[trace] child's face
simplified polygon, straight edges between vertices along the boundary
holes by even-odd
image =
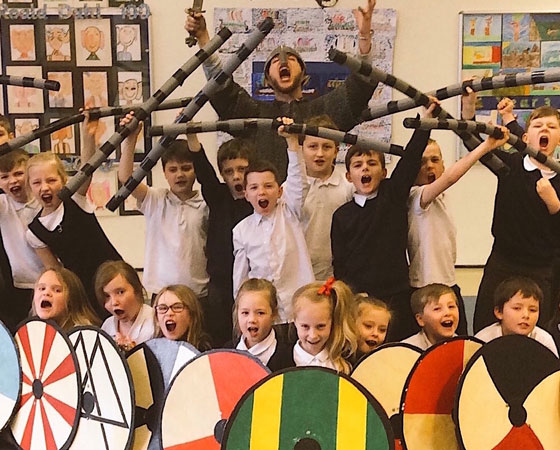
[[[0,127],[0,145],[5,143],[11,139],[13,139],[14,138],[14,134],[10,132],[7,131],[5,127],[1,126]]]
[[[386,178],[387,172],[382,166],[378,154],[372,153],[371,155],[363,154],[353,156],[350,160],[349,169],[346,175],[348,180],[353,184],[358,194],[365,195],[369,195],[377,191],[382,180]]]
[[[189,198],[192,194],[192,188],[196,177],[193,164],[192,162],[182,162],[171,160],[166,163],[164,170],[164,175],[169,185],[170,190],[182,200]]]
[[[422,314],[416,314],[416,319],[420,327],[422,327],[430,342],[434,344],[449,338],[453,337],[457,328],[459,319],[459,314],[457,304],[455,297],[451,292],[443,295],[436,301],[431,301],[425,305]]]
[[[246,175],[246,187],[245,198],[250,202],[256,213],[266,216],[270,214],[275,210],[278,200],[282,194],[282,187],[278,185],[273,172],[252,172]]]
[[[520,291],[518,292],[505,303],[501,312],[498,308],[494,308],[494,314],[500,321],[503,335],[518,334],[528,336],[534,329],[539,317],[539,301],[532,297],[523,297]]]
[[[44,214],[54,211],[60,205],[61,201],[58,195],[63,186],[63,181],[60,176],[54,163],[46,162],[47,163],[35,164],[28,168],[28,178],[33,196],[40,202],[44,210]]]
[[[222,167],[221,174],[234,199],[243,199],[245,195],[245,189],[243,184],[245,171],[248,166],[248,160],[244,158],[237,158],[233,159],[227,159],[222,162]]]
[[[119,274],[102,288],[105,298],[105,309],[120,321],[133,322],[136,318],[142,306],[141,300],[137,298],[132,285],[120,274]]]
[[[155,306],[158,323],[163,334],[167,339],[174,340],[184,340],[191,323],[191,318],[189,310],[183,302],[171,291],[165,291],[159,298],[156,306]],[[168,307],[167,311],[162,313],[160,310],[165,308]]]
[[[238,300],[238,305],[237,318],[240,330],[247,346],[249,348],[262,341],[270,334],[273,322],[273,313],[270,304],[269,294],[265,291],[248,291],[242,293]]]
[[[306,352],[312,355],[316,355],[321,352],[324,348],[330,335],[332,322],[330,302],[326,299],[317,303],[311,301],[304,297],[298,299],[297,310],[294,322],[296,327],[300,345]]]
[[[40,277],[35,286],[33,298],[34,308],[38,317],[42,319],[51,319],[58,323],[62,321],[67,311],[67,295],[63,285],[54,271],[47,271]]]
[[[362,303],[359,307],[359,315],[357,321],[359,336],[358,346],[360,351],[365,354],[369,353],[382,344],[385,340],[390,319],[390,315],[387,310],[367,303]]]
[[[427,146],[422,156],[421,167],[416,180],[415,184],[420,186],[432,183],[442,175],[444,171],[444,165],[440,147],[437,143],[432,143]]]
[[[533,119],[530,123],[526,133],[523,136],[523,141],[535,150],[539,150],[549,156],[552,155],[556,147],[560,141],[560,124],[558,120],[555,116],[549,116]]]
[[[26,188],[25,189],[26,163],[21,163],[8,172],[0,172],[0,187],[5,193],[13,198],[16,202],[24,203],[28,200]]]
[[[315,178],[323,179],[327,178],[333,173],[334,163],[338,149],[334,141],[322,138],[307,135],[303,143],[303,155],[306,167],[307,176],[308,175]]]

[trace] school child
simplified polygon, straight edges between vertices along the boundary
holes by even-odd
[[[411,297],[411,308],[415,316],[417,322],[421,329],[418,333],[402,341],[402,342],[414,345],[422,350],[426,350],[436,344],[456,336],[455,332],[457,328],[459,319],[459,314],[456,295],[451,287],[441,284],[435,283],[426,286],[415,291]]]
[[[30,156],[24,150],[18,149],[0,157],[0,187],[6,195],[0,195],[0,228],[8,261],[7,265],[9,271],[6,275],[7,287],[0,303],[1,318],[12,331],[17,324],[27,316],[31,306],[32,292],[35,282],[43,268],[43,264],[34,250],[27,242],[26,237],[27,225],[39,212],[41,208],[39,202],[28,194],[25,183],[27,162]],[[0,116],[0,129],[3,129],[3,120]]]
[[[118,346],[127,351],[140,344],[154,337],[155,333],[155,327],[152,307],[144,303],[144,289],[134,268],[124,261],[109,261],[102,264],[96,272],[94,282],[96,298],[100,306],[104,307],[111,315],[103,323],[101,328],[113,337]]]
[[[178,139],[171,144],[162,157],[163,173],[170,188],[155,189],[142,183],[133,191],[132,196],[137,200],[139,210],[143,213],[146,220],[145,251],[143,282],[146,290],[154,295],[166,286],[177,284],[183,284],[189,286],[201,301],[203,308],[207,295],[208,275],[206,271],[207,262],[205,253],[208,219],[208,208],[199,191],[193,189],[195,175],[192,156],[187,141]],[[118,172],[119,180],[124,183],[133,173],[133,158],[136,141],[141,128],[137,127],[135,131],[126,138],[121,147],[122,151]],[[127,124],[132,115],[128,115],[121,121],[121,125]],[[190,142],[195,142],[199,145],[195,135],[188,135]]]
[[[392,314],[384,301],[371,297],[366,294],[358,294],[355,298],[355,306],[357,310],[356,319],[358,335],[358,349],[356,357],[356,362],[363,356],[368,354],[384,343],[391,319]]]
[[[293,317],[298,339],[293,349],[293,356],[296,366],[319,366],[333,369],[348,374],[351,369],[349,361],[355,355],[357,348],[357,334],[352,304],[354,297],[352,292],[346,284],[331,277],[324,284],[316,282],[303,286],[295,292],[292,301]]]
[[[55,266],[61,263],[79,277],[83,284],[90,300],[94,298],[93,277],[98,267],[105,261],[121,259],[120,255],[108,239],[93,213],[93,208],[85,196],[90,182],[85,182],[69,200],[62,200],[57,196],[67,180],[67,174],[59,158],[51,152],[43,152],[35,155],[29,159],[27,166],[27,184],[42,208],[29,225],[26,237],[29,244],[36,249],[45,267]],[[87,161],[94,150],[94,137],[98,122],[86,120],[82,128],[83,145],[82,152],[83,161]],[[100,317],[107,317],[106,313],[95,301],[90,305]]]
[[[384,155],[373,150],[362,150],[354,146],[349,149],[345,159],[348,180],[352,182],[355,188],[354,199],[337,209],[333,216],[331,235],[334,273],[336,278],[345,281],[357,292],[365,292],[372,296],[384,299],[395,315],[390,332],[390,340],[399,340],[414,332],[417,328],[410,310],[410,287],[408,277],[408,266],[406,252],[408,228],[407,211],[407,199],[420,167],[421,157],[431,132],[417,129],[406,147],[405,153],[395,168],[390,179],[386,179],[387,172],[385,165]],[[432,103],[428,110],[430,116],[436,103]]]
[[[543,297],[542,289],[532,280],[525,277],[512,277],[501,282],[496,289],[494,300],[494,313],[498,321],[478,332],[475,336],[483,341],[488,342],[499,337],[514,334],[524,335],[537,341],[549,349],[558,357],[558,351],[553,338],[548,332],[536,325],[539,317],[540,307]]]
[[[494,239],[492,250],[485,267],[477,298],[474,319],[474,331],[477,332],[493,322],[493,296],[499,283],[512,276],[527,276],[534,280],[543,292],[543,301],[541,302],[539,323],[547,323],[552,313],[552,301],[553,263],[560,244],[557,233],[560,226],[560,176],[530,156],[515,152],[510,153],[498,150],[494,153],[510,167],[509,175],[498,176],[492,227]],[[541,107],[534,110],[528,118],[525,132],[521,138],[533,148],[551,156],[560,141],[560,114],[556,109],[549,107]],[[508,99],[500,103],[498,109],[507,127],[514,133],[519,133],[517,121],[510,121],[504,114],[513,110],[513,104],[508,105]]]
[[[302,147],[303,156],[310,188],[304,204],[303,215],[303,223],[306,241],[310,256],[314,274],[316,280],[324,281],[333,275],[330,233],[333,213],[341,206],[352,199],[353,185],[346,179],[344,171],[341,165],[335,166],[335,162],[338,151],[338,144],[334,141],[312,136],[304,136]],[[338,130],[338,128],[328,115],[314,116],[305,122],[307,126],[323,127]]]
[[[45,269],[38,278],[35,284],[32,300],[31,315],[46,320],[52,320],[66,332],[77,326],[84,325],[100,326],[100,321],[89,305],[84,287],[79,278],[71,271],[61,267]]]
[[[201,351],[209,350],[210,346],[206,335],[203,329],[203,314],[199,300],[191,289],[184,285],[172,285],[162,289],[155,298],[152,305],[154,310],[157,333],[157,337],[164,337],[170,340],[181,341],[185,341]]]
[[[456,242],[456,228],[446,204],[445,191],[459,180],[482,156],[504,144],[509,137],[509,129],[501,127],[505,137],[499,140],[489,137],[475,149],[467,154],[448,169],[445,170],[441,149],[435,140],[430,139],[422,156],[421,167],[408,199],[408,252],[410,261],[409,278],[411,287],[416,289],[432,283],[441,283],[452,287],[457,297],[460,315],[458,333],[462,335],[467,335],[467,324],[463,299],[455,278]]]
[[[233,308],[234,337],[237,342],[236,348],[248,352],[257,358],[273,372],[285,368],[294,366],[292,351],[292,346],[278,339],[273,325],[278,313],[277,290],[269,280],[252,278],[245,281],[240,288]]]
[[[249,278],[264,278],[272,282],[278,291],[279,303],[279,323],[287,323],[291,317],[291,297],[297,288],[314,280],[311,264],[305,241],[301,223],[303,205],[309,188],[303,165],[301,150],[297,136],[286,133],[282,124],[277,131],[287,140],[289,164],[287,182],[280,187],[276,168],[270,163],[259,160],[247,168],[245,176],[245,196],[253,208],[253,214],[238,223],[233,230],[234,259],[233,278],[234,296],[238,292],[242,283]],[[282,118],[284,124],[292,123],[292,119]]]
[[[207,269],[210,279],[208,287],[208,298],[204,305],[205,324],[215,347],[223,345],[232,336],[232,319],[231,312],[233,305],[233,253],[232,230],[241,221],[252,213],[251,205],[245,198],[244,178],[245,172],[253,153],[252,145],[246,140],[235,138],[224,143],[218,148],[217,159],[218,168],[225,183],[221,183],[202,146],[193,144],[189,146],[192,153],[195,172],[201,187],[202,195],[209,208],[208,235],[206,247]]]

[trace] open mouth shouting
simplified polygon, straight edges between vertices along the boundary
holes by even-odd
[[[363,175],[361,178],[361,183],[363,184],[367,184],[371,182],[372,181],[372,177],[368,175]]]
[[[280,80],[283,81],[288,81],[290,80],[291,74],[290,70],[288,66],[285,65],[280,67],[279,72]]]
[[[242,184],[239,183],[234,185],[234,190],[239,193],[240,193],[244,191],[244,188]]]
[[[258,200],[258,204],[260,208],[265,209],[267,208],[269,204],[269,200],[265,199],[260,199],[262,200]]]
[[[12,195],[17,196],[22,192],[22,187],[18,185],[14,186],[12,186],[9,190]]]
[[[375,340],[371,339],[367,339],[365,342],[367,346],[371,349],[372,349],[376,348],[379,344],[380,343]]]
[[[434,173],[430,173],[427,175],[428,183],[433,183],[436,179],[436,175]]]
[[[116,316],[120,317],[120,316],[124,315],[125,311],[121,309],[117,308],[118,309],[114,309],[113,312]]]
[[[539,148],[540,150],[544,150],[547,149],[549,142],[549,137],[545,135],[541,135],[539,139]]]
[[[258,336],[259,328],[255,326],[249,326],[248,328],[247,326],[247,331],[252,338],[256,338]]]
[[[42,300],[40,304],[41,309],[47,309],[52,308],[52,302],[51,302],[47,300]]]
[[[166,330],[171,333],[171,332],[175,331],[177,325],[175,321],[171,320],[167,320],[165,323]]]
[[[48,193],[43,193],[45,194],[41,194],[40,198],[43,203],[48,204],[52,203],[53,199],[53,195]]]
[[[452,329],[454,324],[454,321],[452,320],[445,320],[441,322],[441,326],[447,329]]]

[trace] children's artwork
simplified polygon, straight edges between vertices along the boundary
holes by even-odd
[[[54,132],[50,134],[51,144],[51,151],[56,154],[63,155],[67,155],[76,154],[76,133],[74,124]],[[54,122],[60,119],[58,118],[51,118],[50,123]]]
[[[34,32],[34,25],[9,25],[10,34],[11,61],[35,61],[36,59],[35,39]]]
[[[7,86],[8,104],[8,114],[21,113],[44,113],[43,91],[39,89],[19,86]],[[41,66],[6,66],[5,73],[9,75],[22,76],[26,76],[36,78],[43,78]]]
[[[481,15],[465,15],[466,20],[463,23],[463,38],[464,42],[498,42],[502,40],[502,15],[498,14],[485,14]]]
[[[70,26],[65,24],[47,25],[45,27],[46,55],[46,61],[71,61],[71,52],[70,41],[71,39]]]
[[[114,134],[115,130],[113,117],[107,117],[99,119],[98,124],[94,138],[95,140],[95,148],[99,148],[103,144]],[[109,159],[116,159],[116,154],[114,152]]]
[[[38,118],[15,118],[14,123],[15,137],[17,137],[29,134],[38,129],[40,125]],[[40,152],[40,139],[37,139],[24,146],[23,149],[27,152],[31,154],[35,154]]]
[[[107,72],[101,71],[83,72],[84,107],[87,108],[108,106]]]
[[[130,105],[142,103],[143,99],[142,80],[142,72],[118,72],[118,80],[119,102],[119,106],[130,106]]]
[[[117,61],[141,61],[140,29],[139,25],[133,24],[121,24],[115,26],[116,40],[116,55]]]
[[[112,66],[111,28],[109,19],[87,19],[75,21],[76,37],[77,66]]]
[[[49,99],[49,106],[52,108],[71,108],[74,106],[73,97],[72,72],[47,72],[47,79],[57,81],[60,83],[60,91],[48,91]]]
[[[104,208],[107,203],[117,191],[117,172],[111,168],[105,169],[102,167],[93,173],[92,180],[87,192],[87,197],[94,206],[95,210],[94,211],[97,216],[115,216],[117,213]]]

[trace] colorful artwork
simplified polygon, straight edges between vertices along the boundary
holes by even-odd
[[[91,19],[75,21],[76,35],[77,66],[112,66],[111,35],[110,19],[101,19],[97,20]]]
[[[45,25],[46,55],[46,61],[71,61],[70,34],[70,25],[57,24],[55,25]]]
[[[76,154],[76,144],[75,138],[76,133],[73,125],[64,128],[56,131],[50,135],[51,143],[51,149],[53,153],[63,155]],[[55,118],[51,119],[51,123],[59,120],[58,118],[54,119]]]
[[[95,208],[94,212],[98,216],[113,216],[117,214],[108,210],[104,207],[107,203],[117,191],[117,175],[116,170],[100,168],[94,172],[91,183],[87,192],[87,196],[91,203]]]
[[[464,15],[463,32],[463,36],[464,42],[497,42],[502,40],[502,16],[498,14],[487,14],[483,15]]]
[[[34,25],[9,25],[10,33],[11,55],[12,61],[35,61],[36,59]]]

